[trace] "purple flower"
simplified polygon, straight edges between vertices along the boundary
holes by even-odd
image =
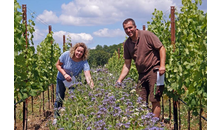
[[[119,128],[124,124],[121,123],[117,123],[116,126],[118,128]]]
[[[105,92],[106,97],[109,93],[110,92]]]
[[[151,119],[154,124],[160,119],[158,117],[154,117]]]
[[[104,126],[105,127],[106,124],[105,123],[103,120],[98,120],[100,121],[94,122],[94,126],[96,130],[100,130],[99,129],[101,130]]]
[[[99,109],[101,113],[102,114],[106,114],[107,113],[107,109],[103,107]]]
[[[104,107],[106,105],[107,105],[108,100],[104,99],[103,102]]]
[[[138,96],[137,103],[141,103],[142,99],[143,98],[139,97]]]
[[[93,95],[90,91],[88,95],[90,97]]]
[[[144,116],[149,119],[152,117],[152,113],[146,113],[148,114]]]
[[[154,126],[155,127],[153,127],[148,130],[159,130],[159,128]]]
[[[104,93],[105,89],[101,89],[101,92]]]
[[[119,100],[123,101],[124,99],[124,97],[123,97]]]
[[[94,115],[96,113],[92,112],[91,111],[90,115]]]
[[[125,97],[129,97],[129,94],[127,93],[124,94]]]
[[[124,124],[125,128],[129,128],[130,126],[130,122],[126,122],[128,123]]]
[[[99,115],[97,115],[97,118],[101,118],[101,116]]]
[[[134,104],[131,102],[126,102],[125,104],[128,106],[132,106]]]
[[[104,85],[103,83],[99,83],[99,84],[102,88]]]
[[[95,70],[98,72],[99,72],[103,71],[100,69]]]
[[[112,116],[116,117],[119,116],[119,113],[116,113]]]
[[[143,114],[141,117],[142,120],[145,120],[146,118],[145,114],[144,116]]]
[[[69,99],[70,98],[71,99],[75,99],[76,98],[75,95],[70,95]]]
[[[111,128],[112,126],[113,125],[108,125],[108,128]]]
[[[95,101],[95,100],[94,96],[91,100],[91,102]]]

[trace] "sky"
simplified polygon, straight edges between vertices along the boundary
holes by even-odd
[[[48,26],[51,25],[53,33],[54,33],[53,37],[56,43],[58,43],[61,49],[63,44],[63,36],[64,34],[67,42],[67,36],[71,36],[71,43],[74,44],[78,42],[84,42],[90,48],[94,48],[98,45],[105,45],[109,46],[110,45],[122,43],[125,39],[126,35],[124,31],[122,26],[122,22],[127,18],[133,18],[135,21],[138,29],[142,29],[144,24],[147,29],[147,21],[151,21],[155,7],[158,10],[162,10],[169,19],[170,10],[170,6],[175,6],[178,10],[182,5],[180,0],[134,0],[114,0],[50,0],[16,0],[21,5],[26,3],[27,9],[27,19],[32,19],[35,23],[34,42],[35,46],[40,44],[41,41],[45,38],[48,33]],[[207,12],[207,0],[202,0],[202,5],[198,7],[205,12]],[[34,15],[34,18],[30,17]]]

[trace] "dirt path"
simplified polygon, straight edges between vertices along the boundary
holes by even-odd
[[[32,106],[32,101],[30,97],[27,102],[28,102],[28,108],[27,130],[49,130],[49,126],[48,125],[50,120],[53,120],[53,103],[51,102],[48,103],[46,92],[45,91],[44,102],[44,103],[42,101],[42,95],[37,96],[33,98],[33,109]],[[16,128],[15,125],[15,119],[14,122],[14,126],[15,130],[23,130],[23,103],[20,103],[16,105]],[[45,117],[43,113],[43,108],[44,107],[45,115]],[[43,107],[42,104],[43,104],[45,105]]]

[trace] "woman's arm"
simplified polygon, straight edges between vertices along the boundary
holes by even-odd
[[[87,82],[90,86],[91,90],[92,89],[94,88],[94,84],[92,79],[91,76],[90,71],[88,70],[83,72],[85,73],[84,74]]]
[[[65,79],[69,82],[72,80],[70,76],[66,73],[64,69],[61,67],[63,64],[64,63],[60,62],[59,58],[56,64],[56,67],[61,74],[63,75]]]

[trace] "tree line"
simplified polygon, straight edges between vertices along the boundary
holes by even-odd
[[[120,44],[109,45],[111,46],[103,45],[105,46],[98,45],[94,48],[96,49],[90,49],[89,52],[88,63],[89,61],[90,67],[92,67],[103,66],[108,63],[108,60],[112,57],[114,52],[118,50],[119,47],[120,51],[123,43],[118,43]]]

